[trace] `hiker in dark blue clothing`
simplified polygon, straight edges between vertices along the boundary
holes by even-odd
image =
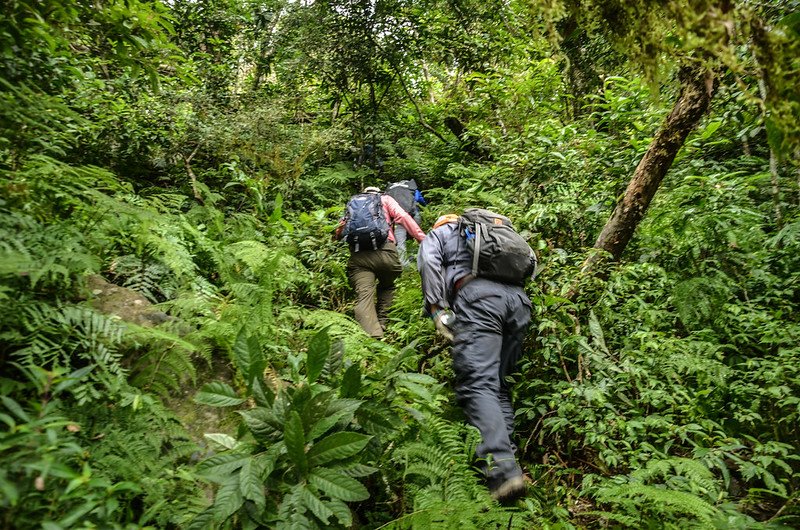
[[[516,459],[516,446],[512,441],[514,414],[506,377],[512,374],[521,355],[523,338],[531,317],[531,303],[522,286],[535,266],[535,257],[531,249],[529,260],[524,254],[529,248],[523,239],[522,264],[524,279],[514,284],[483,277],[476,273],[478,262],[465,238],[464,217],[447,215],[440,217],[421,245],[417,259],[422,281],[425,308],[433,318],[437,331],[452,342],[452,362],[455,375],[455,392],[458,403],[464,411],[467,421],[479,430],[482,439],[475,451],[485,475],[493,498],[504,503],[525,495],[526,487],[521,468]]]

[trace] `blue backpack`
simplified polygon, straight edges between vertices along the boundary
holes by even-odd
[[[346,207],[346,221],[343,236],[354,253],[365,250],[376,250],[382,247],[388,238],[389,230],[389,225],[385,217],[380,193],[363,193],[352,196]]]

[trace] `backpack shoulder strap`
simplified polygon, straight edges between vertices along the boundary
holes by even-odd
[[[475,223],[475,239],[473,255],[472,264],[472,275],[477,276],[481,242],[481,237],[482,227],[481,223]]]

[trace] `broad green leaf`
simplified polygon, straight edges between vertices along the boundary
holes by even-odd
[[[315,382],[324,368],[330,352],[330,339],[328,333],[328,326],[319,331],[310,341],[308,347],[306,364],[308,380],[311,383]]]
[[[199,393],[194,396],[194,401],[200,404],[218,407],[223,407],[239,405],[246,400],[238,397],[235,390],[227,384],[222,382],[212,382],[204,385],[201,389]]]
[[[286,453],[286,448],[284,442],[280,442],[273,445],[267,450],[254,456],[254,461],[257,465],[259,475],[262,481],[266,481],[275,468],[275,465],[280,455]]]
[[[779,21],[778,25],[788,28],[796,33],[800,33],[800,11],[796,11],[786,16]]]
[[[299,411],[304,409],[308,403],[314,396],[311,385],[301,383],[294,388],[290,398],[287,393],[284,397],[282,405],[288,410],[289,407]]]
[[[261,350],[257,337],[247,335],[243,327],[235,341],[233,350],[235,362],[240,371],[244,374],[248,387],[252,385],[254,379],[262,374],[266,365],[266,361]]]
[[[207,530],[212,527],[214,513],[213,506],[210,507],[196,515],[191,521],[188,526],[186,530]]]
[[[80,520],[84,519],[85,515],[98,507],[98,502],[90,496],[85,501],[74,508],[61,519],[57,523],[64,528],[71,528]]]
[[[364,402],[363,400],[347,398],[338,398],[333,400],[328,404],[327,413],[330,414],[337,412],[341,410],[357,410]]]
[[[338,338],[332,341],[328,363],[328,367],[331,371],[331,373],[338,373],[342,368],[345,346],[344,339]]]
[[[120,491],[124,491],[138,493],[142,493],[142,487],[138,484],[133,482],[127,481],[123,481],[121,482],[116,482],[111,486],[107,488],[107,492],[111,493],[115,493]]]
[[[54,462],[43,467],[39,467],[32,464],[31,469],[37,469],[41,471],[47,471],[49,475],[64,479],[73,479],[82,475],[71,467],[61,462]],[[71,452],[78,454],[83,452],[83,449],[79,446],[75,444],[67,444],[72,450]]]
[[[243,418],[247,426],[257,441],[261,443],[269,443],[277,440],[283,428],[283,426],[272,410],[264,407],[260,407],[245,411],[238,411]]]
[[[355,400],[335,400],[334,407],[341,402],[346,401],[346,406],[334,411],[328,410],[328,414],[312,426],[307,437],[309,441],[313,441],[326,432],[332,427],[338,423],[349,423],[356,411],[360,406],[362,402]]]
[[[197,467],[198,472],[208,476],[217,477],[221,477],[229,474],[239,469],[251,456],[247,454],[231,452],[227,452],[215,455],[201,462]]]
[[[308,467],[305,452],[305,433],[304,433],[301,419],[299,415],[295,410],[291,412],[284,428],[284,442],[286,446],[289,457],[303,475],[307,472]]]
[[[310,475],[309,479],[312,484],[323,492],[331,497],[350,502],[353,501],[360,501],[369,498],[369,494],[366,488],[359,482],[354,479],[327,468],[316,468]]]
[[[590,311],[589,320],[589,327],[593,340],[594,344],[598,346],[600,350],[609,355],[609,351],[606,345],[602,328],[596,316],[593,311]]]
[[[304,486],[301,491],[300,495],[304,505],[320,520],[324,523],[327,524],[330,517],[334,515],[333,511],[328,508],[313,492],[309,490],[307,486]]]
[[[11,506],[16,506],[19,498],[19,492],[16,484],[7,480],[0,474],[0,494],[2,494],[4,498],[4,502]]]
[[[261,479],[259,471],[259,465],[255,463],[252,458],[244,463],[239,474],[239,484],[242,497],[246,500],[251,500],[262,511],[265,504],[265,498],[264,485]]]
[[[369,441],[371,436],[353,432],[338,432],[327,437],[312,446],[307,455],[309,466],[318,466],[355,455],[363,449]]]
[[[357,396],[361,388],[361,372],[358,364],[354,364],[348,367],[343,376],[340,388],[340,396],[346,398],[352,398]]]
[[[586,337],[580,336],[575,339],[574,342],[582,351],[588,355],[591,355],[595,353],[595,350],[590,346]]]
[[[262,378],[256,377],[253,381],[252,390],[253,396],[257,405],[261,407],[271,407],[274,402],[275,396],[272,390],[264,383]]]
[[[79,477],[72,479],[67,486],[64,492],[67,494],[71,492],[86,483],[85,477],[79,476]]]
[[[312,524],[308,517],[306,517],[305,513],[295,512],[291,514],[288,520],[288,523],[281,527],[282,530],[315,530],[318,526]]]
[[[322,390],[322,385],[317,384],[308,387],[311,390],[321,389],[319,393],[315,394],[300,407],[295,399],[292,403],[296,405],[296,409],[302,418],[305,432],[310,433],[312,426],[329,414],[330,404],[335,401],[334,392],[330,390]],[[311,441],[311,437],[307,435],[306,440]]]
[[[275,207],[268,220],[269,223],[274,223],[282,218],[282,211],[283,197],[279,192],[274,199],[274,205]]]
[[[305,487],[304,484],[295,484],[289,492],[285,494],[278,508],[278,518],[282,521],[288,521],[292,516],[300,511],[304,512],[301,496],[301,490]]]
[[[244,502],[240,489],[238,477],[232,476],[220,487],[216,494],[213,507],[214,511],[214,520],[218,522],[222,522],[226,520],[241,508]]]
[[[53,394],[57,394],[66,389],[82,381],[82,379],[96,367],[95,365],[89,365],[74,371],[68,375],[55,386],[53,390]]]
[[[341,472],[346,475],[350,477],[364,477],[373,474],[378,471],[378,468],[373,467],[362,464],[356,464],[343,467],[337,467],[336,470]]]
[[[292,233],[294,230],[294,225],[293,225],[286,220],[282,218],[279,221],[281,225],[287,232]]]
[[[425,402],[429,402],[433,401],[433,396],[427,387],[410,381],[398,380],[397,386],[402,387],[406,389],[421,400]]]
[[[386,379],[400,367],[404,361],[410,358],[417,352],[415,350],[417,342],[416,339],[405,347],[385,364],[384,367],[378,375],[377,373],[377,379],[382,380]]]
[[[774,118],[770,116],[765,119],[765,127],[767,135],[768,144],[773,151],[780,153],[782,149],[784,140],[784,133],[781,127]]]
[[[438,381],[434,377],[424,374],[419,373],[407,372],[399,375],[397,379],[401,381],[408,381],[424,385],[435,385]]]
[[[720,120],[714,120],[710,121],[700,134],[700,138],[703,140],[707,140],[709,138],[719,129],[723,122]]]
[[[400,422],[399,418],[394,414],[386,410],[376,410],[377,407],[369,403],[365,403],[357,412],[356,416],[360,425],[370,434],[387,434],[393,432],[397,427]]]
[[[350,527],[352,524],[352,513],[349,507],[341,500],[337,498],[334,498],[329,501],[326,501],[326,504],[333,513],[339,522],[346,527]]]
[[[20,419],[26,422],[30,422],[30,418],[16,401],[6,396],[0,396],[0,398],[7,409]]]

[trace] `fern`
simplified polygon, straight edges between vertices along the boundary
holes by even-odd
[[[720,498],[720,484],[702,462],[681,458],[668,458],[650,460],[646,466],[633,472],[622,484],[618,482],[601,486],[595,493],[595,497],[601,505],[610,505],[614,507],[613,513],[625,519],[634,518],[640,521],[658,522],[674,528],[692,527],[701,528],[710,526],[712,519],[720,514],[719,508],[711,503]],[[622,521],[619,517],[611,517],[608,511],[597,512],[604,518]]]
[[[300,308],[290,308],[281,314],[282,318],[295,322],[303,322],[305,326],[311,329],[327,328],[332,339],[339,340],[343,342],[343,348],[347,353],[347,357],[356,362],[364,360],[371,362],[381,359],[385,359],[392,354],[392,349],[374,341],[369,340],[360,325],[352,318],[339,312],[323,310],[316,310],[310,311]]]
[[[138,292],[154,303],[172,298],[176,289],[175,280],[171,275],[171,271],[163,264],[151,259],[143,259],[134,255],[123,255],[114,259],[109,266],[109,272],[114,276],[114,282]]]
[[[597,498],[601,502],[614,504],[626,510],[630,513],[639,513],[647,517],[647,513],[654,514],[652,521],[663,520],[662,517],[667,517],[666,522],[675,528],[688,527],[708,527],[713,516],[717,513],[717,509],[706,501],[694,494],[666,489],[644,484],[627,484],[600,491]]]
[[[432,417],[427,420],[419,441],[401,447],[395,453],[395,459],[401,458],[404,464],[406,477],[415,476],[424,479],[422,486],[437,486],[440,502],[461,501],[469,499],[486,498],[486,489],[479,485],[473,469],[468,463],[473,455],[467,451],[473,448],[480,435],[472,428],[449,422],[440,418]]]
[[[126,338],[135,344],[137,354],[131,364],[130,382],[134,385],[157,394],[165,395],[179,388],[188,381],[196,383],[196,371],[195,360],[200,357],[210,364],[209,349],[200,350],[192,343],[172,333],[159,328],[145,328],[128,324]]]
[[[546,527],[544,521],[531,521],[530,515],[511,508],[493,507],[478,504],[474,501],[461,502],[455,501],[447,503],[435,502],[415,510],[377,528],[393,530],[424,530],[428,529],[447,530],[463,529],[468,530],[501,529],[525,529]],[[434,492],[430,497],[436,497]],[[422,496],[427,496],[423,491]]]
[[[61,216],[67,217],[73,208],[81,209],[91,205],[102,212],[108,212],[113,206],[120,207],[119,202],[112,200],[106,192],[124,192],[126,187],[107,170],[90,166],[73,166],[44,155],[32,155],[26,159],[22,170],[12,172],[4,171],[0,172],[0,178],[15,182],[17,188],[25,191],[12,197],[12,205],[25,201],[29,206],[36,205],[41,219],[55,220]]]
[[[480,441],[480,435],[474,428],[431,416],[422,425],[417,440],[400,445],[393,453],[393,461],[402,467],[405,492],[413,499],[413,512],[402,516],[381,528],[398,529],[455,528],[531,528],[530,514],[524,514],[512,508],[500,507],[492,501],[485,486],[480,483],[475,469],[471,466],[475,445]]]
[[[129,406],[90,411],[83,409],[72,409],[75,419],[83,425],[82,435],[87,444],[92,443],[92,466],[96,475],[114,483],[140,485],[143,493],[140,499],[133,497],[129,501],[146,507],[146,512],[140,520],[140,524],[150,523],[157,527],[182,526],[192,515],[201,511],[205,503],[204,495],[190,469],[187,465],[199,449],[177,417],[155,400],[146,400],[138,407]],[[178,506],[163,500],[182,498],[185,504]]]
[[[87,250],[85,243],[85,238],[76,228],[65,223],[45,224],[28,215],[0,210],[0,279],[5,284],[38,291],[55,290],[69,290],[77,287],[79,275],[99,269],[99,260]]]
[[[686,328],[692,330],[702,329],[712,325],[730,294],[729,287],[718,278],[710,277],[697,277],[678,283],[673,290],[672,300],[676,307],[681,320]]]
[[[659,479],[663,480],[667,485],[674,484],[674,489],[687,489],[694,493],[707,496],[711,499],[716,498],[720,485],[711,472],[703,462],[686,458],[670,458],[666,459],[656,459],[649,461],[645,467],[636,470],[630,474],[630,480],[646,483]]]
[[[98,313],[86,307],[74,306],[51,306],[39,303],[26,305],[20,324],[24,331],[12,356],[20,364],[26,366],[39,366],[52,369],[58,367],[70,368],[91,367],[91,371],[82,383],[71,389],[80,403],[99,399],[107,393],[117,393],[125,382],[126,371],[122,365],[122,355],[118,349],[124,329],[118,320]]]

